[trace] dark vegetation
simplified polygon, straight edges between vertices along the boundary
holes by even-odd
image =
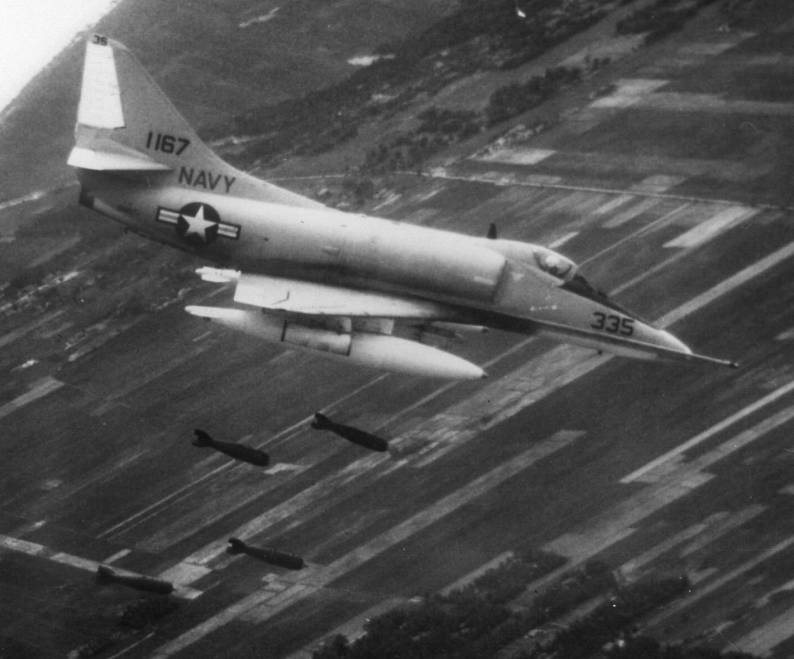
[[[417,115],[420,125],[412,132],[399,133],[385,140],[367,152],[361,169],[372,174],[381,174],[399,170],[420,168],[422,163],[431,155],[444,147],[472,136],[482,130],[482,121],[476,112],[468,111],[456,111],[432,107]]]
[[[745,27],[750,18],[763,0],[728,0],[725,4],[721,6],[721,10],[726,19],[726,26],[729,28],[738,28]]]
[[[401,41],[385,44],[375,50],[382,58],[339,83],[286,102],[249,111],[235,117],[232,132],[245,138],[244,146],[236,157],[268,167],[291,155],[310,155],[324,152],[356,136],[360,125],[372,119],[389,117],[460,78],[479,71],[511,69],[522,64],[601,19],[611,9],[620,4],[612,0],[534,0],[520,5],[527,18],[518,21],[515,2],[507,0],[463,0],[459,8],[424,31]],[[345,207],[359,207],[368,201],[369,178],[397,171],[420,171],[426,161],[438,151],[540,105],[564,88],[580,81],[586,75],[608,63],[597,59],[579,67],[551,67],[542,74],[496,89],[482,112],[446,109],[433,106],[416,116],[415,126],[386,135],[366,152],[362,163],[351,171],[338,195]],[[658,0],[650,6],[633,11],[617,25],[619,34],[648,32],[648,42],[677,30],[704,5],[714,0]],[[228,135],[228,125],[217,131]]]
[[[360,123],[377,116],[388,116],[404,108],[421,95],[431,95],[458,78],[479,71],[515,68],[603,17],[614,0],[576,0],[562,4],[557,0],[535,0],[525,4],[526,20],[518,20],[513,0],[462,0],[459,8],[421,33],[402,41],[385,44],[377,48],[380,59],[338,83],[296,99],[242,113],[234,118],[231,131],[235,135],[252,137],[240,157],[246,161],[257,160],[262,164],[271,164],[290,154],[309,155],[323,152],[356,135]],[[367,156],[383,168],[390,163],[403,167],[414,160],[406,154],[427,156],[442,146],[471,135],[483,126],[482,119],[432,109],[427,116],[419,117],[421,124],[414,134],[392,137],[382,146],[401,155],[384,155],[383,151]],[[212,131],[215,137],[228,136],[230,127],[225,123]]]
[[[96,30],[121,41],[131,49],[201,135],[207,125],[226,126],[232,116],[266,104],[273,104],[343,80],[352,70],[347,60],[355,54],[371,52],[377,45],[423,30],[450,11],[455,0],[343,1],[294,0],[278,3],[265,3],[260,0],[192,0],[181,2],[154,0],[122,0],[97,24]],[[35,189],[74,180],[74,174],[64,163],[71,147],[85,45],[81,38],[67,48],[31,82],[14,103],[15,111],[0,115],[0,198],[13,198]],[[282,5],[272,21],[243,24],[265,13],[272,4]]]
[[[507,602],[515,598],[522,593],[527,584],[565,564],[565,559],[555,554],[542,551],[530,551],[504,560],[495,567],[487,571],[474,581],[470,587],[477,592],[497,602]]]
[[[527,630],[507,606],[508,602],[520,593],[528,583],[560,566],[565,560],[555,555],[538,551],[530,551],[509,559],[487,572],[468,586],[445,595],[429,595],[418,605],[395,609],[373,619],[368,623],[366,635],[351,645],[342,635],[331,639],[314,655],[316,659],[330,659],[338,657],[437,657],[445,656],[486,657]]]
[[[491,96],[486,112],[488,124],[492,125],[506,120],[538,105],[550,97],[562,87],[579,81],[583,77],[581,68],[560,66],[547,69],[544,75],[534,76],[524,83],[516,83],[499,88]]]
[[[117,607],[112,607],[111,616],[103,615],[115,620],[117,626],[115,630],[106,629],[102,634],[93,633],[90,640],[71,651],[68,656],[72,659],[104,655],[122,643],[129,641],[135,631],[154,628],[163,618],[176,610],[179,606],[178,602],[171,597],[153,596],[133,600]],[[21,654],[7,656],[29,656]]]
[[[141,629],[157,622],[162,618],[178,608],[178,604],[176,600],[170,597],[148,597],[135,600],[124,607],[119,619],[119,624],[126,627],[130,627],[136,629]]]
[[[559,655],[572,659],[585,659],[595,653],[607,643],[626,634],[640,617],[683,594],[689,589],[689,583],[685,577],[642,581],[617,589],[614,595],[585,617],[572,623],[568,628],[560,631],[553,640],[553,648]]]
[[[684,594],[690,586],[685,577],[651,579],[619,587],[609,567],[602,563],[592,562],[569,574],[561,581],[535,594],[527,606],[516,606],[515,600],[531,582],[559,567],[565,560],[543,552],[532,552],[507,560],[468,586],[445,595],[429,595],[421,603],[397,608],[370,620],[365,627],[366,634],[352,643],[340,634],[332,638],[313,654],[315,659],[354,659],[418,657],[478,659],[499,655],[516,659],[539,659],[543,657],[563,657],[567,659],[584,659],[588,657],[656,657],[668,659],[738,657],[750,655],[723,655],[699,648],[662,646],[651,639],[636,635],[636,626],[642,616]],[[601,603],[566,627],[555,622],[581,605],[601,599]],[[648,647],[650,654],[641,654],[639,649]]]
[[[694,16],[702,7],[715,1],[713,0],[688,0],[684,2],[680,0],[658,0],[654,3],[636,10],[617,24],[616,29],[619,34],[634,34],[647,32],[646,42],[653,42],[681,29],[687,20]]]
[[[701,646],[665,645],[645,636],[637,636],[623,639],[619,643],[615,643],[595,656],[605,659],[738,659],[752,659],[756,656],[747,653],[730,651],[723,652],[717,649]]]

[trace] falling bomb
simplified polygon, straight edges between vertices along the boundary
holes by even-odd
[[[241,540],[231,537],[228,541],[230,545],[227,549],[227,553],[235,555],[241,554],[245,554],[267,563],[293,570],[299,570],[304,568],[305,564],[302,558],[298,556],[279,551],[275,549],[268,547],[259,548],[250,546]]]
[[[97,582],[101,584],[115,583],[143,591],[166,595],[171,593],[174,589],[173,585],[169,582],[149,577],[137,575],[122,575],[103,565],[97,566],[96,578]]]
[[[268,454],[260,450],[239,444],[214,440],[209,434],[200,429],[195,429],[193,433],[197,436],[192,442],[194,446],[203,447],[210,447],[229,456],[233,459],[243,461],[258,466],[266,466],[270,463]]]
[[[353,443],[373,451],[384,452],[388,450],[388,442],[382,438],[350,426],[339,424],[333,421],[326,416],[320,413],[315,413],[313,422],[311,423],[312,428],[320,430],[328,430]]]

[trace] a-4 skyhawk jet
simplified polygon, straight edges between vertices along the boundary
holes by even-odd
[[[227,164],[205,145],[125,46],[97,34],[87,44],[76,130],[76,142],[67,162],[76,169],[81,186],[80,203],[149,238],[190,252],[210,263],[196,270],[204,280],[234,284],[234,306],[187,306],[187,312],[285,346],[313,350],[363,365],[417,375],[450,378],[479,378],[485,375],[481,367],[441,349],[394,334],[401,329],[449,335],[468,328],[491,327],[525,334],[538,333],[597,350],[642,359],[702,360],[729,365],[723,361],[696,355],[677,338],[640,320],[588,284],[571,260],[543,246],[489,237],[477,237],[339,211],[256,178]]]

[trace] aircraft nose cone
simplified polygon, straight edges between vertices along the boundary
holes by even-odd
[[[692,350],[679,339],[669,332],[663,330],[659,330],[659,336],[665,348],[678,352],[686,354],[692,354]]]

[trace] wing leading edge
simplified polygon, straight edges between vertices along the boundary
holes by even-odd
[[[426,300],[292,279],[204,267],[196,271],[206,281],[219,282],[237,282],[233,301],[267,310],[311,316],[327,316],[353,318],[374,318],[440,320],[454,320],[456,315],[453,309],[445,305]]]

